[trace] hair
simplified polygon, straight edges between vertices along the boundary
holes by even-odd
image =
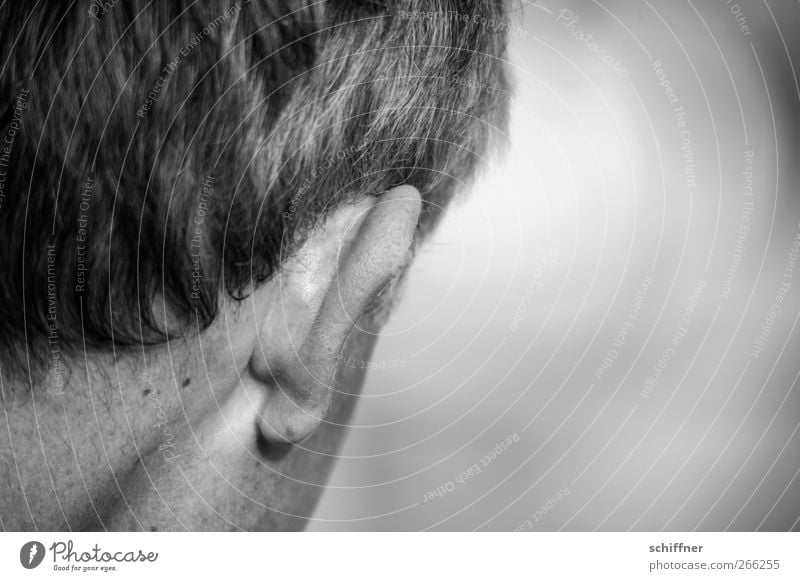
[[[0,232],[0,361],[5,375],[19,370],[34,383],[36,369],[45,373],[61,353],[156,344],[213,322],[224,294],[240,300],[278,271],[283,261],[330,212],[341,204],[408,182],[424,196],[420,235],[428,232],[452,194],[472,176],[507,124],[507,81],[504,63],[508,14],[502,2],[467,0],[210,1],[30,0],[0,6]],[[156,300],[165,305],[170,317],[157,316]]]

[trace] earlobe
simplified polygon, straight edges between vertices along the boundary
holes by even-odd
[[[279,444],[296,443],[310,436],[324,419],[330,402],[333,380],[340,354],[355,323],[371,305],[374,298],[406,265],[413,244],[421,207],[420,194],[414,187],[405,185],[394,188],[383,195],[340,208],[312,233],[302,247],[284,266],[278,276],[267,284],[262,299],[270,302],[248,365],[248,381],[259,399],[260,411],[256,422],[261,436],[268,442]]]

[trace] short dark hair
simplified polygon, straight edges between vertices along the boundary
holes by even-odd
[[[419,188],[425,201],[420,231],[428,229],[457,186],[471,177],[494,137],[504,134],[508,103],[495,95],[508,93],[504,62],[507,14],[502,2],[463,0],[214,1],[32,0],[3,3],[0,13],[0,193],[0,349],[5,372],[46,370],[54,348],[62,352],[159,343],[190,328],[206,328],[216,316],[222,292],[238,299],[275,274],[284,259],[329,211],[349,200],[407,182]],[[167,325],[154,314],[154,300],[161,295],[175,324]]]

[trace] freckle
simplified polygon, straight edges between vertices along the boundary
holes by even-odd
[[[149,527],[151,532],[156,532],[158,531],[157,527],[153,526],[151,526]]]
[[[147,396],[153,391],[150,388],[143,390],[143,396]]]
[[[190,378],[186,378],[183,382],[182,384],[182,388],[184,388],[191,384],[191,380]]]

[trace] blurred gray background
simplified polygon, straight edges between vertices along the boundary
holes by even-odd
[[[516,81],[508,154],[450,208],[448,217],[415,263],[405,294],[379,344],[353,428],[310,530],[783,530],[800,528],[800,344],[796,330],[800,311],[800,247],[799,136],[800,3],[796,1],[541,1],[514,13],[510,62]]]

